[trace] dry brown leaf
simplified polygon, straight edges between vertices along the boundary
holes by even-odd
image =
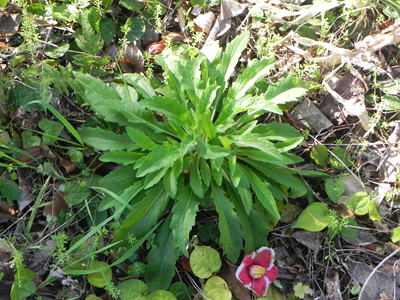
[[[58,157],[58,162],[63,166],[66,171],[67,174],[69,174],[76,170],[77,163],[63,158],[61,156],[56,153],[57,159]]]
[[[120,60],[120,64],[123,71],[123,72],[130,73],[140,73],[143,69],[144,65],[144,61],[142,52],[136,45],[132,44],[128,45],[126,45],[123,50],[124,52],[124,57]]]
[[[327,288],[328,299],[333,300],[342,300],[342,294],[340,290],[340,285],[339,274],[333,268],[329,268],[325,274],[325,278],[324,281]]]
[[[19,14],[4,14],[0,15],[0,34],[5,35],[12,35],[18,32],[18,28],[21,21],[21,15]]]
[[[171,44],[178,44],[181,42],[187,42],[187,39],[182,34],[174,32],[171,32],[164,36],[160,43],[166,43],[169,39]]]
[[[196,31],[207,33],[208,35],[211,30],[215,20],[215,16],[213,12],[208,12],[208,13],[200,15],[194,20],[195,26]]]
[[[9,205],[7,201],[3,200],[2,200],[0,204],[0,210],[4,212],[10,214],[8,215],[12,215],[16,214],[16,212],[13,207]]]
[[[297,127],[309,130],[309,131],[317,133],[334,125],[332,123],[310,100],[306,99],[306,100],[300,102],[295,108],[292,112],[291,115],[295,122]]]
[[[52,203],[48,205],[45,206],[43,213],[44,216],[58,217],[60,210],[64,208],[64,209],[68,209],[69,208],[69,204],[65,201],[64,196],[64,192],[58,191],[55,192],[55,197]]]
[[[370,130],[369,117],[366,111],[365,100],[365,94],[367,91],[368,87],[365,81],[351,74],[348,74],[339,79],[332,90],[327,84],[325,85],[329,93],[326,96],[319,106],[320,110],[331,120],[337,125],[341,125],[346,120],[350,122],[357,120],[351,120],[351,116],[357,116],[360,120],[365,130]]]
[[[221,20],[226,19],[232,18],[236,16],[241,14],[247,6],[244,4],[239,3],[233,0],[221,0]]]
[[[148,53],[152,56],[162,53],[163,49],[165,48],[165,44],[160,42],[152,42],[147,48]]]
[[[347,216],[353,219],[355,219],[355,216],[353,212],[349,209],[348,209],[346,205],[342,203],[340,203],[340,204],[333,208],[337,213],[339,217],[342,217]]]
[[[244,286],[236,277],[235,275],[237,268],[236,266],[223,259],[222,266],[220,271],[217,276],[219,276],[225,280],[228,285],[230,290],[235,298],[239,300],[252,300],[250,291],[246,288]]]

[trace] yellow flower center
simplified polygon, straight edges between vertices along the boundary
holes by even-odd
[[[252,278],[257,279],[262,277],[263,276],[264,276],[266,269],[262,267],[257,265],[251,265],[249,269],[249,274]]]

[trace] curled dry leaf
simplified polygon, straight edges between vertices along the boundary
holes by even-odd
[[[69,204],[65,201],[64,196],[64,192],[58,191],[55,192],[55,197],[52,203],[48,205],[45,206],[43,213],[44,216],[58,217],[60,210],[64,208],[64,209],[68,209],[69,208]]]
[[[236,16],[241,14],[247,6],[244,4],[239,3],[233,0],[221,0],[221,19],[227,19],[232,18]]]
[[[195,26],[195,30],[198,32],[203,32],[207,34],[209,33],[212,28],[213,25],[215,20],[215,16],[213,12],[208,12],[208,13],[200,15],[194,20]]]
[[[146,50],[148,51],[151,56],[153,56],[162,53],[163,49],[165,48],[165,44],[160,42],[153,42],[148,46]]]
[[[340,300],[344,299],[341,297],[342,293],[340,289],[340,281],[338,272],[336,272],[333,268],[329,268],[325,274],[325,280],[324,280],[327,290],[327,291],[331,298],[330,299]]]
[[[343,99],[342,102],[337,101],[331,93],[327,94],[323,101],[321,102],[319,107],[326,117],[332,121],[337,125],[343,124],[346,120],[350,121],[349,116],[358,116],[360,111],[365,111],[365,100],[366,86],[362,81],[353,75],[349,74],[344,76],[338,80],[332,90],[335,92]]]
[[[218,275],[225,280],[228,285],[230,290],[235,298],[241,300],[251,300],[251,295],[250,290],[244,287],[244,285],[239,281],[237,279],[235,275],[237,268],[236,266],[225,260],[223,260],[221,269]]]
[[[142,52],[136,45],[132,44],[128,45],[126,45],[123,50],[124,52],[124,57],[120,60],[120,64],[123,71],[123,72],[128,73],[140,73],[143,69],[144,65],[144,61]]]
[[[56,154],[57,157],[59,162],[64,168],[66,170],[67,174],[69,174],[76,170],[77,163],[63,158],[60,155]]]
[[[355,219],[355,217],[354,213],[350,210],[349,210],[345,204],[341,203],[335,207],[332,208],[337,212],[338,216],[342,217],[347,216],[353,219]]]
[[[3,35],[12,35],[18,32],[19,25],[21,21],[21,15],[19,14],[4,14],[0,15],[0,33]]]
[[[298,127],[301,128],[306,129],[312,132],[319,132],[334,125],[332,123],[310,100],[306,99],[298,104],[292,112],[291,115],[295,122]]]
[[[0,204],[0,210],[9,214],[9,215],[13,215],[17,213],[16,212],[13,207],[9,205],[7,201],[3,200],[2,200]]]
[[[182,34],[174,32],[171,32],[164,36],[160,43],[166,43],[169,39],[171,44],[178,44],[181,42],[187,42],[187,39]]]

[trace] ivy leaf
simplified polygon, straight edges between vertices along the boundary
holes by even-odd
[[[188,257],[188,251],[186,247],[189,240],[189,234],[195,224],[195,220],[196,214],[198,210],[199,199],[189,187],[185,187],[183,191],[179,194],[177,203],[174,206],[171,212],[172,216],[171,227],[173,234],[174,240],[180,250],[184,255]]]
[[[155,241],[157,248],[150,251],[148,257],[148,262],[146,278],[146,283],[148,286],[150,292],[158,290],[168,289],[175,274],[175,265],[176,261],[179,257],[178,249],[175,246],[173,240],[173,234],[171,228],[172,214],[169,215],[162,225]]]
[[[227,256],[230,261],[236,262],[239,256],[242,245],[242,239],[243,235],[240,226],[240,221],[235,211],[232,203],[225,195],[224,191],[213,181],[211,184],[212,189],[211,192],[211,196],[214,201],[217,212],[219,215],[219,228],[221,232],[220,242],[223,248],[224,252]]]

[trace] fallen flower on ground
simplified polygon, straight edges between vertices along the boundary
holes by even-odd
[[[259,296],[266,296],[269,284],[277,278],[278,272],[277,268],[273,265],[275,254],[273,249],[266,247],[261,247],[256,251],[246,255],[241,264],[238,268],[236,272],[236,277],[246,288],[250,289],[254,292]]]

